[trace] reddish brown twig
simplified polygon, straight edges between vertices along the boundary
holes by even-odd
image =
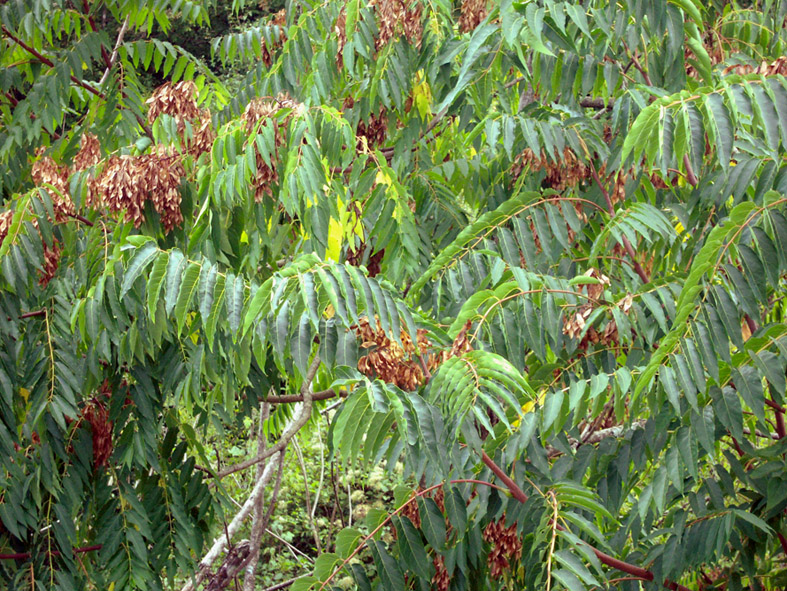
[[[0,554],[0,560],[25,560],[31,558],[32,554],[28,552],[20,553]],[[99,550],[103,547],[100,543],[96,545],[75,548],[71,551],[75,553],[84,553]],[[54,550],[50,555],[61,555],[60,551]]]

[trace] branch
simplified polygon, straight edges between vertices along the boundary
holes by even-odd
[[[21,315],[20,314],[20,319],[25,319],[33,317],[43,316],[47,314],[45,309],[41,309],[39,310],[33,311],[25,313]]]
[[[254,587],[254,579],[256,568],[258,562],[263,530],[263,496],[261,493],[255,503],[254,508],[254,514],[249,544],[249,554],[245,561],[244,591],[253,591]],[[265,449],[264,423],[268,419],[270,410],[270,404],[266,402],[261,403],[259,421],[257,432],[257,452],[259,453]],[[261,478],[264,472],[264,467],[261,463],[257,469],[257,481]],[[283,460],[283,455],[280,454],[279,459],[280,464]]]
[[[311,397],[311,401],[318,401],[331,399],[336,397],[347,398],[348,392],[344,390],[336,391],[330,389],[325,391],[314,392]],[[299,395],[279,395],[281,396],[270,395],[266,398],[266,402],[273,404],[280,404],[287,403],[302,402],[304,399],[302,395],[298,394]]]
[[[692,187],[697,187],[698,183],[698,179],[694,173],[688,154],[684,154],[683,158],[683,162],[686,169],[686,179]]]
[[[17,37],[3,25],[0,27],[5,35],[26,51],[32,55],[42,63],[52,68],[54,67],[54,62]],[[70,74],[70,78],[74,83],[88,91],[101,98],[105,98],[104,95],[89,85]]]
[[[251,458],[220,471],[215,476],[220,479],[226,476],[250,467],[281,451],[286,447],[290,440],[306,423],[311,415],[312,403],[312,397],[311,384],[313,380],[320,363],[319,355],[315,355],[314,359],[308,370],[301,389],[302,404],[299,413],[295,418],[289,427],[283,434],[276,444],[264,450],[255,457]]]
[[[119,48],[123,41],[123,38],[128,28],[130,16],[127,16],[123,23],[117,37],[113,52],[109,59],[107,66],[99,82],[99,86],[102,87],[108,78],[111,70],[114,66],[118,57]]]
[[[20,553],[0,554],[0,560],[26,560],[32,557],[32,554],[28,552]],[[75,554],[100,550],[104,546],[101,544],[79,547],[72,550]],[[54,556],[60,555],[61,551],[53,550],[50,554]]]
[[[590,108],[602,110],[607,110],[612,108],[614,103],[614,98],[609,98],[606,102],[601,98],[586,97],[579,100],[579,105],[584,108]]]
[[[285,588],[293,584],[297,579],[302,577],[296,577],[269,587],[262,591],[277,591],[281,589]]]
[[[263,491],[273,474],[275,462],[268,462],[262,475],[255,485],[246,501],[226,529],[218,535],[210,549],[199,563],[197,571],[192,579],[183,586],[182,591],[193,591],[196,587],[191,583],[198,585],[208,576],[211,566],[227,546],[227,540],[233,536],[239,529],[252,510],[258,497]]]
[[[0,28],[0,30],[14,42],[41,62],[51,68],[54,68],[54,62],[39,52],[34,48],[28,45],[12,33],[3,25]],[[106,95],[70,74],[70,79],[79,86],[100,98],[106,101]],[[144,120],[139,114],[135,113],[135,117],[147,136],[152,138],[152,132]]]

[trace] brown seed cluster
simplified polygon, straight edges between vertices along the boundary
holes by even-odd
[[[431,580],[432,587],[437,591],[447,591],[451,581],[451,577],[446,568],[442,555],[436,554],[432,561],[435,568],[435,573]]]
[[[55,214],[55,221],[61,223],[67,220],[69,214],[74,213],[74,206],[70,197],[68,179],[71,173],[67,167],[57,164],[51,157],[42,155],[45,148],[41,147],[35,152],[40,157],[33,163],[31,174],[34,184],[39,187],[50,185],[56,190],[49,192]]]
[[[366,266],[369,277],[375,277],[381,272],[381,262],[385,253],[385,248],[369,256]],[[360,266],[362,261],[365,248],[365,244],[361,243],[358,247],[347,251],[346,260],[350,265],[356,266]]]
[[[366,122],[359,121],[356,133],[357,142],[356,149],[361,153],[364,149],[364,144],[368,145],[369,149],[373,149],[385,142],[388,128],[387,112],[384,106],[380,104],[378,114],[371,113],[369,118]]]
[[[144,206],[146,201],[150,201],[161,217],[161,222],[166,233],[181,224],[184,219],[180,210],[181,195],[179,190],[181,179],[185,174],[180,155],[171,148],[157,145],[152,153],[135,156],[125,155],[113,155],[107,161],[96,185],[96,193],[103,198],[103,203],[112,211],[126,210],[125,220],[134,222],[135,227],[139,227],[145,220]]]
[[[337,39],[337,56],[336,61],[338,70],[342,70],[343,66],[343,50],[346,44],[347,39],[346,30],[346,12],[343,7],[334,25],[334,33]]]
[[[285,108],[296,109],[300,104],[285,93],[280,93],[275,100],[263,98],[256,98],[248,104],[241,118],[244,123],[246,134],[251,138],[261,131],[262,127],[273,126],[275,141],[275,153],[271,155],[271,164],[266,163],[259,151],[256,155],[256,163],[257,171],[254,183],[255,201],[259,203],[267,196],[272,196],[273,192],[272,187],[279,179],[277,168],[278,150],[285,144],[284,133],[288,120],[278,121],[278,112]]]
[[[39,285],[45,288],[54,276],[58,268],[61,254],[61,250],[57,241],[54,241],[51,248],[44,243],[44,259],[42,271],[39,271]]]
[[[483,535],[484,540],[492,546],[487,560],[491,575],[493,579],[498,579],[511,568],[511,561],[517,561],[521,558],[522,546],[515,523],[508,527],[505,526],[505,515],[497,521],[489,523],[485,529]]]
[[[377,330],[372,329],[367,318],[363,318],[354,328],[357,336],[361,341],[361,347],[370,351],[358,360],[358,370],[372,378],[379,378],[406,391],[413,391],[424,383],[424,373],[420,363],[420,356],[425,354],[432,343],[426,338],[426,331],[419,328],[417,348],[413,343],[408,333],[402,329],[400,336],[402,346],[388,337],[377,322]],[[438,358],[430,353],[426,362],[431,372],[439,363]]]
[[[459,22],[459,29],[464,33],[473,31],[486,17],[488,13],[487,6],[487,0],[463,0],[461,7]]]
[[[287,36],[285,31],[286,25],[286,9],[280,9],[274,16],[270,24],[279,27],[278,39],[272,42],[269,47],[268,42],[263,38],[261,45],[261,61],[268,67],[272,66],[274,52],[284,44],[287,40]]]
[[[375,45],[378,50],[385,46],[391,39],[403,34],[411,45],[420,48],[423,30],[422,15],[422,4],[415,2],[407,2],[403,0],[372,0],[369,5],[374,5],[379,25],[379,34]]]
[[[588,275],[600,280],[602,284],[588,284],[580,286],[579,293],[585,293],[590,300],[576,308],[575,312],[565,315],[563,321],[563,333],[572,338],[579,338],[585,328],[587,320],[599,304],[597,300],[601,297],[605,288],[610,285],[609,277],[592,268]],[[616,321],[611,318],[602,330],[597,330],[593,327],[588,328],[577,347],[584,352],[589,346],[601,343],[604,346],[619,346],[619,336]],[[633,303],[633,296],[629,293],[619,304],[620,309],[627,315]]]
[[[210,112],[206,109],[199,109],[196,100],[198,92],[196,84],[189,79],[173,84],[169,82],[157,88],[146,102],[149,107],[148,114],[148,122],[152,125],[159,116],[166,114],[176,119],[178,133],[183,141],[187,143],[186,150],[196,158],[202,153],[209,152],[215,139]],[[192,128],[191,138],[186,138],[186,124],[187,120]]]
[[[113,393],[106,379],[102,385],[97,396],[88,401],[81,411],[81,420],[85,421],[90,425],[92,434],[93,460],[94,470],[107,464],[113,450],[112,435],[112,423],[109,419],[109,413],[102,399],[109,399]]]
[[[732,74],[745,75],[754,73],[765,76],[774,76],[778,75],[787,76],[787,56],[781,56],[769,63],[764,61],[758,66],[754,66],[741,64],[728,66],[723,71],[724,75]]]
[[[7,234],[10,227],[13,215],[13,210],[7,210],[0,213],[0,245],[1,245]]]
[[[551,188],[558,192],[562,192],[568,187],[574,187],[581,182],[587,180],[591,175],[590,167],[581,162],[571,148],[564,148],[561,160],[556,161],[543,151],[538,156],[528,147],[516,157],[511,172],[515,182],[525,169],[535,172],[546,169],[546,176],[543,183],[545,187]]]

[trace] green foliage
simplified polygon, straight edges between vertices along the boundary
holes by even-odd
[[[786,576],[784,549],[787,331],[783,325],[787,264],[787,93],[783,2],[507,2],[481,10],[483,3],[347,3],[288,2],[282,19],[223,33],[210,44],[216,63],[246,72],[239,90],[231,93],[202,62],[167,36],[176,23],[201,30],[217,7],[187,2],[73,4],[19,0],[0,5],[0,162],[5,173],[0,181],[0,575],[10,588],[169,588],[192,576],[230,507],[214,442],[252,454],[234,438],[253,427],[263,400],[274,404],[263,432],[286,447],[296,429],[325,411],[330,422],[326,453],[357,470],[401,465],[413,488],[399,487],[389,507],[369,507],[364,517],[333,536],[293,588],[462,589],[533,588],[783,588]],[[141,79],[152,73],[171,82],[150,95]]]

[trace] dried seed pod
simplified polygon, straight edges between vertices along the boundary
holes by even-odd
[[[137,163],[139,175],[143,182],[142,190],[146,192],[146,199],[151,201],[155,209],[160,215],[162,225],[166,233],[182,223],[183,219],[180,209],[181,200],[180,187],[181,179],[185,174],[180,155],[164,148],[163,146],[156,146],[156,150],[152,154],[142,155],[137,158]]]
[[[573,150],[569,148],[564,149],[561,160],[556,162],[544,152],[537,156],[531,149],[527,148],[517,156],[511,170],[515,182],[526,168],[533,171],[545,170],[546,174],[543,185],[560,193],[568,187],[573,187],[592,176],[590,168],[579,160]]]
[[[134,222],[135,227],[139,227],[145,219],[144,212],[144,188],[138,172],[136,157],[126,155],[119,156],[113,155],[107,161],[97,182],[97,195],[101,195],[104,205],[112,211],[119,211],[126,210],[125,220]]]
[[[497,521],[489,523],[483,533],[484,540],[492,546],[487,560],[491,575],[493,579],[498,579],[512,567],[510,561],[517,561],[521,558],[522,546],[515,523],[508,527],[505,526],[505,515]]]
[[[61,250],[57,241],[54,241],[51,248],[44,243],[44,258],[43,269],[39,273],[39,285],[45,287],[54,276],[58,268],[61,254]]]
[[[152,125],[161,114],[167,114],[175,118],[191,120],[199,118],[200,114],[195,97],[198,91],[195,83],[190,80],[184,80],[174,84],[168,82],[157,88],[146,102],[149,107],[148,114],[148,122]]]
[[[84,133],[80,140],[80,149],[74,158],[73,165],[73,171],[83,171],[97,164],[101,160],[100,145],[97,137],[89,133]]]
[[[754,73],[766,76],[773,76],[778,75],[787,76],[787,56],[781,56],[769,63],[764,61],[756,67],[748,64],[736,64],[725,67],[722,71],[723,75],[735,74],[742,75],[746,75]]]
[[[0,213],[0,245],[1,245],[7,234],[10,227],[13,215],[13,210],[7,210]]]
[[[336,59],[337,67],[340,71],[343,67],[343,50],[346,44],[347,39],[346,32],[346,12],[343,7],[334,26],[334,30],[337,40],[337,57]]]
[[[73,214],[75,210],[69,194],[68,182],[69,172],[67,168],[58,164],[49,156],[43,156],[44,147],[38,149],[36,153],[39,157],[33,164],[31,174],[34,184],[39,187],[50,185],[56,190],[49,192],[55,214],[55,221],[61,223],[68,219],[69,214]]]
[[[81,412],[81,417],[90,425],[92,433],[93,461],[94,470],[107,464],[113,450],[112,433],[113,424],[109,419],[109,412],[101,398],[108,398],[112,395],[107,380],[101,385],[100,395],[93,398],[84,406]]]
[[[282,109],[298,110],[302,105],[286,93],[279,93],[274,100],[259,98],[252,100],[247,106],[241,118],[247,135],[251,138],[253,134],[261,132],[262,127],[273,126],[275,151],[271,156],[270,164],[266,163],[261,154],[257,152],[256,157],[257,173],[254,186],[256,202],[261,202],[266,195],[272,196],[272,185],[278,182],[277,160],[278,150],[285,144],[284,133],[287,123],[287,118],[281,121],[278,120],[278,112]]]
[[[385,46],[393,38],[402,34],[407,38],[409,43],[420,48],[423,29],[422,18],[422,4],[413,2],[411,7],[407,9],[407,4],[401,0],[373,0],[378,20],[379,34],[375,45],[378,50]]]
[[[196,158],[203,154],[211,151],[216,135],[214,129],[210,111],[207,108],[200,111],[199,118],[192,121],[193,134],[191,140],[188,145],[188,152]]]
[[[364,139],[369,148],[373,149],[381,144],[386,140],[388,124],[387,119],[387,112],[384,106],[380,103],[378,114],[371,113],[368,122],[360,121],[356,131],[357,144],[356,149],[363,152],[364,146]]]
[[[435,568],[435,573],[431,580],[432,587],[437,591],[447,591],[451,581],[451,577],[446,568],[442,555],[436,554],[432,561]]]
[[[488,13],[487,6],[487,0],[463,0],[461,7],[461,11],[459,21],[459,29],[463,32],[471,32],[485,19]]]
[[[373,330],[367,318],[363,318],[354,328],[357,336],[361,341],[361,347],[370,351],[359,359],[358,366],[359,371],[370,377],[377,377],[404,390],[412,391],[424,383],[424,374],[420,362],[420,355],[424,354],[432,344],[426,337],[426,331],[420,328],[417,335],[418,339],[417,348],[412,342],[408,333],[403,330],[400,334],[401,346],[396,342],[388,338],[384,331],[378,326],[377,330]]]

